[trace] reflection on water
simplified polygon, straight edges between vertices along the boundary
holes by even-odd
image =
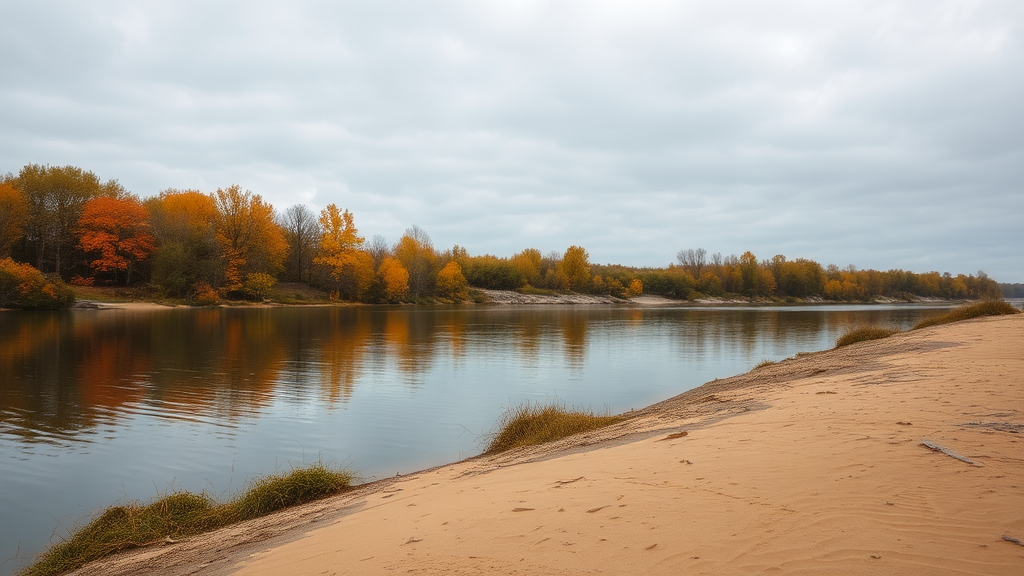
[[[0,562],[21,549],[19,561],[5,563],[0,573],[8,573],[44,545],[58,519],[66,526],[95,509],[125,498],[150,498],[157,489],[179,488],[223,493],[240,488],[251,476],[321,459],[351,466],[368,479],[463,458],[479,451],[482,436],[507,404],[548,398],[618,412],[667,398],[711,379],[742,372],[763,359],[780,359],[796,352],[826,348],[848,327],[872,323],[905,327],[942,309],[921,307],[867,307],[731,308],[716,309],[583,307],[385,309],[360,307],[208,309],[145,311],[0,312],[0,547]]]

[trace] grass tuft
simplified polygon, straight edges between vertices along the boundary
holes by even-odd
[[[1021,310],[1004,301],[985,301],[957,308],[946,314],[926,319],[916,324],[912,329],[917,329],[960,321],[983,316],[991,316],[1013,314],[1021,313]]]
[[[490,454],[502,452],[520,447],[545,443],[569,436],[603,427],[622,420],[622,417],[570,409],[559,403],[552,403],[545,405],[524,403],[510,408],[502,415],[497,426],[497,430],[484,453]]]
[[[767,367],[778,364],[777,362],[769,359],[764,359],[755,366],[752,370],[756,370]]]
[[[51,576],[71,571],[93,561],[117,552],[154,543],[168,538],[175,539],[208,531],[236,522],[265,515],[285,507],[301,504],[344,491],[351,486],[352,475],[346,471],[332,469],[318,463],[306,468],[296,468],[289,473],[257,479],[237,497],[225,503],[218,503],[204,493],[175,492],[148,504],[133,502],[108,508],[86,525],[72,534],[68,539],[53,545],[39,556],[34,564],[21,571],[20,576]]]
[[[836,343],[835,348],[844,347],[859,342],[886,338],[901,331],[897,329],[893,329],[877,327],[865,327],[852,330],[839,338]]]

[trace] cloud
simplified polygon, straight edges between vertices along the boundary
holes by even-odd
[[[678,3],[674,2],[320,3],[6,3],[0,18],[0,113],[2,170],[16,171],[25,163],[76,164],[147,196],[167,187],[213,189],[236,182],[263,195],[280,209],[302,201],[319,208],[332,201],[351,209],[362,232],[396,239],[407,226],[419,224],[442,246],[460,243],[475,253],[510,254],[530,245],[546,251],[582,243],[597,262],[664,266],[685,246],[769,257],[777,253],[863,267],[972,272],[981,267],[1001,281],[1024,281],[1024,258],[1016,247],[1024,197],[1019,190],[1023,169],[1024,87],[1021,27],[1024,9],[1018,2],[878,2],[840,4],[809,2]]]

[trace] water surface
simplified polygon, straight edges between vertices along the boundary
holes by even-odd
[[[485,434],[509,404],[557,399],[571,405],[620,412],[663,400],[710,380],[743,372],[764,359],[780,360],[797,352],[829,348],[840,334],[857,325],[880,324],[906,328],[924,317],[944,312],[940,307],[902,306],[651,308],[604,306],[421,308],[340,307],[175,309],[155,311],[79,310],[56,312],[0,312],[0,560],[20,556],[2,566],[0,574],[8,574],[44,547],[58,524],[68,529],[97,509],[128,499],[149,499],[167,490],[184,489],[227,496],[253,477],[320,460],[349,467],[365,479],[380,478],[457,460],[481,452]]]

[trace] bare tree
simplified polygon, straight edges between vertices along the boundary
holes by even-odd
[[[681,266],[685,268],[694,278],[699,278],[703,269],[707,264],[706,258],[707,254],[706,250],[702,248],[681,250],[677,254],[677,260]]]
[[[364,249],[372,256],[374,263],[374,269],[377,270],[385,258],[391,254],[391,248],[386,239],[383,235],[377,234],[364,244]]]
[[[308,206],[297,204],[288,208],[280,218],[280,224],[284,229],[289,248],[289,254],[287,262],[287,271],[289,275],[300,281],[310,281],[312,266],[312,260],[319,242],[321,231],[317,216]]]

